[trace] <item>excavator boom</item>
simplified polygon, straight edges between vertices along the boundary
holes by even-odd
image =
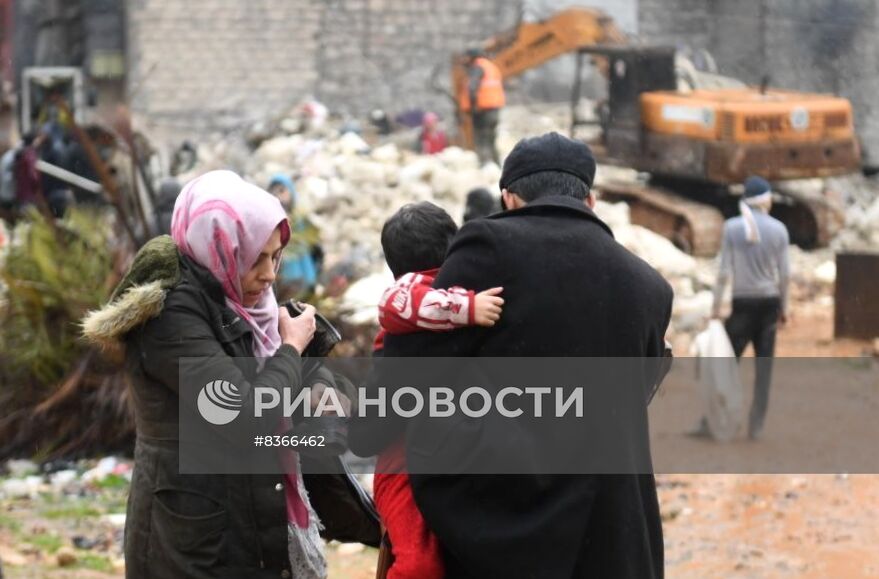
[[[570,8],[554,14],[551,18],[538,22],[523,22],[512,30],[498,35],[484,42],[482,47],[487,57],[497,65],[504,79],[512,78],[562,55],[576,52],[584,47],[625,44],[627,40],[625,35],[607,14],[597,9],[581,8]],[[466,89],[468,81],[468,59],[466,55],[458,54],[452,57],[452,95],[456,96]],[[463,146],[473,149],[472,121],[469,115],[459,110],[457,114],[458,126],[458,139]]]
[[[504,78],[510,78],[537,67],[564,54],[572,53],[582,48],[598,45],[612,45],[625,44],[627,40],[625,35],[607,14],[599,10],[583,8],[570,8],[556,14],[550,18],[536,23],[522,22],[513,34],[502,35],[489,41],[486,46],[486,54],[499,67]]]

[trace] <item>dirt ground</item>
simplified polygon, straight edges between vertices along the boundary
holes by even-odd
[[[879,475],[865,474],[659,474],[657,479],[665,533],[666,575],[671,578],[836,578],[854,579],[879,577]],[[99,557],[92,551],[75,551],[80,560],[71,568],[59,568],[56,559],[59,546],[70,545],[74,534],[94,535],[102,527],[98,519],[71,508],[69,517],[45,518],[46,508],[37,501],[0,502],[0,555],[7,578],[93,579],[123,576],[121,562],[111,548]],[[833,339],[831,310],[802,304],[779,336],[778,356],[807,357],[850,357],[862,355],[871,345],[863,342]],[[332,545],[328,550],[331,578],[362,579],[373,577],[377,552],[369,547]],[[675,418],[658,443],[708,455],[717,450],[713,443],[692,440],[684,435],[688,420],[698,417],[698,406],[682,404],[684,414]],[[771,413],[784,413],[772,405],[765,438],[756,442],[735,441],[732,446],[764,458],[785,452],[771,436],[785,434],[783,418]],[[857,399],[843,408],[846,413],[859,406]],[[27,536],[39,546],[22,544],[22,536]],[[869,414],[875,407],[861,404],[859,410]],[[114,509],[121,507],[117,496]],[[49,534],[51,541],[38,538]],[[869,403],[875,404],[875,390]]]
[[[659,494],[664,520],[667,576],[673,578],[729,577],[744,578],[796,577],[805,579],[838,577],[853,578],[879,577],[879,523],[879,475],[824,474],[820,475],[694,474],[692,475],[658,475]],[[832,310],[801,304],[778,337],[777,355],[788,357],[855,357],[869,350],[870,344],[852,340],[833,340]],[[784,450],[772,447],[770,421],[767,425],[767,437],[751,444],[767,446],[780,453]],[[690,439],[675,437],[678,444]],[[775,424],[781,421],[769,411]]]

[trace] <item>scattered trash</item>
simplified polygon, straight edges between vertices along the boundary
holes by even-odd
[[[37,464],[29,460],[13,459],[6,462],[6,468],[11,478],[21,478],[28,475],[39,473],[39,468]]]
[[[113,514],[108,514],[101,517],[101,520],[106,522],[112,526],[120,529],[124,527],[126,519],[126,513],[115,513]]]
[[[704,400],[704,418],[714,439],[723,442],[728,442],[733,439],[742,424],[744,404],[744,398],[738,365],[729,338],[723,325],[719,320],[711,320],[707,329],[695,338],[692,353],[699,357],[699,374]]]
[[[98,482],[104,479],[111,474],[114,474],[114,469],[117,467],[118,461],[115,457],[106,457],[99,461],[96,467],[85,472],[82,476],[82,481],[87,483],[94,482]]]
[[[836,277],[836,266],[835,261],[827,261],[814,269],[814,278],[818,281],[831,286],[835,281]]]
[[[90,550],[92,549],[101,542],[99,539],[91,539],[84,536],[79,535],[72,537],[71,542],[77,549],[86,550]]]
[[[56,492],[60,492],[71,483],[78,479],[76,470],[62,470],[51,474],[49,477],[50,483],[52,487]]]
[[[42,477],[31,475],[21,479],[13,478],[5,480],[0,484],[0,495],[6,498],[16,499],[19,498],[35,498],[38,494],[43,484]]]
[[[55,553],[56,562],[59,567],[69,567],[76,564],[78,560],[76,553],[70,547],[62,547]]]

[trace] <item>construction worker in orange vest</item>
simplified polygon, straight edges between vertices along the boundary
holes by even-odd
[[[473,123],[475,147],[481,162],[492,160],[499,165],[499,159],[495,143],[500,110],[505,104],[505,97],[502,74],[496,64],[485,57],[481,49],[470,49],[467,53],[468,59],[468,84],[459,96],[459,105],[462,111],[470,113]]]

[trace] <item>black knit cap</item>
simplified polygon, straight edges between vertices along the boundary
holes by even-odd
[[[571,139],[554,132],[540,136],[524,139],[519,142],[505,160],[500,181],[500,188],[505,189],[517,179],[540,172],[551,171],[565,172],[575,176],[583,181],[591,188],[593,183],[596,169],[596,161],[590,148],[583,142]]]

